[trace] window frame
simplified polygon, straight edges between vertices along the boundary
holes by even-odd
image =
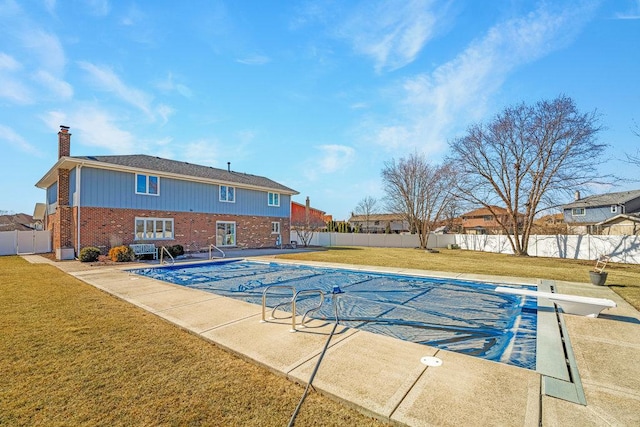
[[[272,221],[271,224],[271,234],[273,235],[277,235],[281,234],[281,225],[280,221]]]
[[[216,245],[222,247],[233,247],[237,246],[237,228],[236,221],[216,221]],[[232,232],[233,240],[231,243],[227,243],[227,234],[224,235],[224,239],[220,238],[218,232],[220,225],[233,225],[233,234]],[[226,226],[225,229],[226,232]]]
[[[268,206],[277,207],[281,206],[280,205],[280,193],[276,192],[268,192],[267,203],[268,201]]]
[[[134,186],[135,194],[143,195],[158,196],[160,195],[160,176],[141,173],[135,173],[135,177]],[[139,181],[140,177],[144,177],[145,181],[144,186],[145,184],[145,192],[139,191]],[[155,193],[150,191],[152,187],[152,181],[155,181]]]
[[[579,208],[572,208],[571,211],[571,215],[574,216],[585,216],[586,212],[586,209],[582,207],[577,207]],[[580,212],[582,213],[579,213]]]
[[[231,203],[235,203],[236,199],[236,187],[227,185],[220,184],[219,187],[219,200],[220,202]],[[231,192],[232,196],[231,200],[229,200],[229,193],[230,195],[229,189],[233,189],[232,190]],[[224,190],[225,198],[223,198],[223,188],[226,190]]]
[[[175,240],[175,227],[174,218],[141,217],[135,217],[134,222],[134,241],[163,240]],[[139,236],[138,222],[140,221],[142,226],[141,236]],[[159,223],[161,224],[160,233],[163,235],[159,237],[157,235]],[[168,223],[170,225],[169,230],[167,227]]]

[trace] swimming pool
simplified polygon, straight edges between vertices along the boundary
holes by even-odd
[[[346,326],[435,347],[534,370],[536,369],[536,344],[537,304],[535,298],[497,293],[493,290],[499,283],[489,283],[350,270],[338,268],[324,268],[301,265],[234,260],[194,265],[136,269],[133,273],[261,305],[264,288],[275,285],[291,285],[297,290],[320,289],[325,293],[325,302],[321,309],[313,313],[310,317],[333,321],[335,303],[340,323]],[[300,315],[318,303],[318,295],[307,295],[298,299],[296,312]],[[267,303],[270,308],[291,297],[291,292],[270,293]],[[334,286],[338,286],[343,293],[333,294]]]

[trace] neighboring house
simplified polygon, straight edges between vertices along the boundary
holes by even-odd
[[[461,215],[462,221],[462,226],[463,234],[500,234],[504,232],[498,220],[502,221],[504,223],[509,221],[508,213],[506,209],[498,206],[491,206],[491,211],[489,208],[485,207],[480,208]]]
[[[534,220],[532,231],[535,234],[548,235],[567,234],[567,225],[564,221],[564,215],[561,213],[554,214],[550,214],[546,215]]]
[[[598,224],[608,220],[621,214],[630,214],[640,212],[640,190],[627,191],[595,195],[583,198],[580,197],[580,193],[576,191],[574,201],[562,206],[564,219],[568,226],[569,232],[575,234],[598,234],[600,231]]]
[[[59,259],[68,259],[78,255],[79,250],[86,246],[96,246],[105,251],[114,246],[136,243],[153,243],[157,246],[180,244],[191,250],[205,249],[211,244],[224,248],[246,247],[250,248],[273,247],[279,235],[284,242],[289,240],[291,195],[299,194],[294,190],[264,177],[231,171],[230,164],[227,170],[145,155],[99,156],[70,156],[70,134],[67,127],[62,126],[58,135],[59,152],[58,161],[35,185],[46,190],[45,228],[52,231],[53,246]]]
[[[37,229],[37,225],[34,220],[32,216],[24,213],[20,213],[18,214],[14,214],[0,215],[0,232],[5,231],[29,231]]]
[[[607,235],[640,235],[640,213],[633,214],[620,214],[601,222],[596,225],[600,234]]]
[[[409,222],[405,220],[403,214],[371,214],[367,216],[365,215],[352,215],[348,221],[348,222],[353,229],[366,233],[400,233],[409,232]]]
[[[310,224],[314,226],[314,230],[323,231],[326,227],[326,223],[332,219],[330,215],[326,215],[327,212],[311,207],[309,197],[307,197],[305,205],[292,201],[291,204],[291,225],[293,229]],[[307,222],[307,211],[309,217]]]

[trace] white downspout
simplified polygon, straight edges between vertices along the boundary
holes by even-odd
[[[76,182],[76,192],[77,214],[77,253],[79,257],[80,251],[80,241],[81,243],[80,228],[81,230],[80,223],[81,216],[80,214],[81,202],[80,204],[81,196],[80,188],[81,184],[81,171],[83,164],[77,165]]]

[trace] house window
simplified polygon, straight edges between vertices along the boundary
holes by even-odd
[[[280,234],[280,222],[272,222],[271,225],[271,234]]]
[[[584,216],[585,214],[585,209],[583,208],[573,208],[572,211],[572,216]]]
[[[136,194],[155,195],[159,195],[159,177],[157,176],[141,174],[136,174],[136,185],[135,192]]]
[[[220,185],[219,190],[219,200],[223,202],[235,202],[235,187],[223,185]]]
[[[137,217],[135,220],[135,240],[165,240],[174,238],[174,220],[165,218],[141,218]]]
[[[483,215],[483,219],[485,222],[489,222],[493,220],[493,216],[489,215],[485,215],[484,217]]]
[[[268,206],[280,206],[280,202],[279,193],[268,192]]]
[[[228,222],[220,221],[216,223],[216,244],[219,246],[236,246],[236,222]]]
[[[618,205],[611,205],[611,213],[617,213],[618,211]]]

